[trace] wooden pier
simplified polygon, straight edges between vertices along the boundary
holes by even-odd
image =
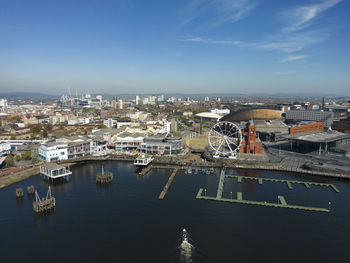
[[[49,187],[46,197],[41,199],[38,194],[35,190],[36,200],[37,201],[33,202],[33,208],[34,212],[39,213],[47,213],[53,210],[54,210],[56,204],[56,200],[55,198],[51,196],[51,188]]]
[[[178,168],[175,168],[172,173],[162,191],[160,194],[158,199],[160,200],[164,199],[164,197],[166,194],[175,176],[178,171]]]
[[[27,186],[27,194],[30,195],[34,195],[35,193],[35,189],[33,185],[29,185],[31,186]]]
[[[256,205],[268,207],[284,208],[295,209],[310,211],[325,212],[330,212],[330,210],[326,208],[315,207],[292,205],[287,204],[283,196],[278,196],[278,203],[272,203],[264,201],[264,202],[259,201],[245,200],[243,199],[242,194],[241,192],[237,192],[237,199],[221,198],[212,197],[208,196],[202,196],[203,189],[201,188],[198,193],[196,199],[208,200],[226,202],[232,203],[236,203],[252,205]]]
[[[261,186],[262,184],[262,182],[265,181],[275,182],[286,183],[289,189],[291,190],[293,189],[292,184],[302,184],[308,189],[310,189],[310,186],[320,186],[331,187],[336,193],[340,193],[340,192],[336,187],[336,186],[332,184],[313,182],[300,181],[294,180],[276,179],[272,178],[252,177],[245,176],[231,175],[224,175],[224,177],[233,178],[237,178],[237,182],[240,183],[242,182],[242,179],[253,180],[257,180]]]
[[[152,165],[149,165],[143,168],[142,169],[138,174],[143,176],[148,174],[152,169]]]
[[[310,186],[324,186],[332,188],[336,193],[341,192],[332,184],[321,183],[315,182],[311,182],[291,180],[276,179],[272,178],[252,177],[233,175],[226,175],[224,170],[222,170],[219,181],[216,197],[211,197],[206,195],[202,195],[204,189],[200,188],[197,194],[196,199],[209,200],[235,203],[255,205],[270,207],[286,208],[304,210],[311,211],[326,212],[330,212],[330,205],[328,209],[327,208],[315,207],[296,205],[288,204],[284,196],[280,195],[277,196],[277,203],[274,203],[263,201],[244,200],[243,197],[242,192],[237,192],[237,198],[235,199],[232,198],[232,192],[231,194],[231,198],[223,198],[223,187],[225,178],[237,178],[237,183],[242,183],[242,179],[251,180],[255,180],[262,186],[264,181],[269,181],[273,182],[286,183],[289,189],[291,190],[293,189],[292,184],[300,184],[304,185],[308,189],[310,189]]]
[[[101,173],[97,174],[96,177],[96,182],[100,184],[102,184],[111,183],[113,180],[113,174],[111,172],[107,173],[104,173],[103,166],[102,169]]]
[[[17,198],[20,199],[18,198],[23,198],[24,195],[23,190],[22,188],[16,188],[16,198]]]

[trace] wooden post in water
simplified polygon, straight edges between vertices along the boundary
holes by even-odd
[[[35,194],[35,189],[33,185],[29,185],[31,186],[27,186],[27,193],[28,195],[32,195]]]
[[[16,198],[23,198],[24,194],[23,193],[23,189],[21,188],[16,188]]]
[[[113,174],[109,172],[110,173],[104,173],[103,166],[102,169],[101,173],[97,174],[96,177],[96,182],[102,184],[109,183],[113,181]]]

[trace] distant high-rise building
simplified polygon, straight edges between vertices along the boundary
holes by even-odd
[[[139,97],[140,96],[136,95],[135,100],[135,105],[138,105],[139,103]]]
[[[118,109],[123,109],[123,100],[119,99],[121,100],[118,100]]]
[[[177,125],[177,121],[174,117],[173,119],[171,119],[170,129],[171,133],[176,133],[178,130]]]
[[[205,97],[204,101],[205,99],[205,102],[209,102],[210,101],[209,97]]]
[[[6,111],[8,106],[8,104],[7,99],[3,98],[4,99],[0,99],[0,112]]]

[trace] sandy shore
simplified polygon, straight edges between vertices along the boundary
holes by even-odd
[[[5,188],[5,187],[17,182],[24,180],[34,175],[39,174],[40,170],[40,165],[36,165],[38,166],[21,171],[17,172],[7,175],[0,177],[0,189]],[[78,164],[76,163],[67,163],[64,165],[68,166],[72,166]]]
[[[40,169],[40,167],[38,166],[36,167],[30,168],[26,170],[15,173],[1,177],[0,178],[0,189],[12,184],[26,179],[30,177],[39,173]]]

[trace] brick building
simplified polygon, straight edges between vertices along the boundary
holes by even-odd
[[[258,133],[256,133],[256,127],[253,122],[249,122],[248,125],[247,129],[248,131],[246,135],[243,128],[242,131],[242,141],[241,146],[239,150],[239,153],[252,154],[262,154],[263,152],[263,146]]]
[[[306,132],[317,131],[324,131],[324,123],[322,122],[316,122],[314,123],[308,124],[296,126],[294,127],[290,127],[289,130],[289,134],[293,134]]]

